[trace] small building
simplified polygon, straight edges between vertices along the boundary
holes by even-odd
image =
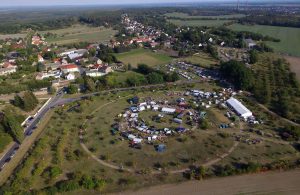
[[[175,108],[171,108],[163,107],[161,111],[165,113],[171,114],[175,113],[176,109]]]
[[[232,97],[231,98],[226,101],[226,102],[230,107],[234,109],[234,110],[239,116],[244,118],[246,119],[252,116],[252,112],[244,106],[241,102],[236,99]]]
[[[173,119],[173,120],[175,123],[182,124],[182,119],[176,118]]]
[[[245,39],[245,42],[248,48],[252,48],[257,45],[256,44],[252,39]]]

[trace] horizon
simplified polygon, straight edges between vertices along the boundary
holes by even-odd
[[[6,1],[6,2],[1,4],[0,7],[36,7],[71,6],[113,6],[146,5],[166,5],[176,3],[177,5],[180,4],[201,4],[224,3],[235,3],[238,1],[236,0],[148,0],[144,1],[141,3],[137,0],[125,0],[121,2],[117,0],[113,0],[109,1],[109,3],[97,0],[88,0],[84,1],[80,0],[67,0],[63,1],[59,0],[54,0],[50,2],[42,2],[38,0],[15,0],[10,2]],[[283,2],[279,0],[249,0],[248,4],[249,3],[283,3],[281,4],[288,3],[300,3],[300,0],[289,0],[285,2]],[[245,0],[240,0],[240,2],[247,1]]]

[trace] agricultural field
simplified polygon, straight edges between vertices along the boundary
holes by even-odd
[[[217,65],[218,61],[207,54],[202,52],[198,52],[200,53],[194,54],[194,55],[182,58],[180,58],[180,61],[186,61],[184,62],[192,64],[196,65],[199,65],[200,67],[209,68],[213,66]]]
[[[174,13],[169,13],[165,14],[165,16],[170,17],[180,18],[185,19],[209,19],[207,18],[212,19],[223,19],[240,18],[245,17],[245,15],[243,14],[237,14],[223,15],[219,15],[213,16],[215,15],[209,16],[191,16],[185,13],[177,12],[172,12]]]
[[[178,26],[202,26],[213,27],[220,26],[228,22],[230,22],[234,21],[234,19],[240,18],[246,16],[243,14],[221,15],[203,16],[191,16],[185,13],[175,12],[171,13],[168,13],[164,15],[168,18],[169,18],[169,21],[174,24]]]
[[[267,44],[271,47],[277,52],[285,54],[287,54],[295,56],[300,56],[300,30],[299,28],[281,27],[272,26],[260,25],[246,25],[234,24],[228,27],[230,28],[230,29],[238,31],[248,31],[262,34],[266,36],[270,36],[282,40],[279,42],[267,42]]]
[[[195,20],[187,20],[173,19],[169,19],[169,23],[170,22],[176,25],[181,27],[182,26],[199,26],[216,27],[221,26],[225,24],[226,23],[234,21],[234,20],[217,20],[207,20],[203,19]]]
[[[151,50],[143,49],[136,49],[128,52],[117,54],[115,54],[115,55],[119,61],[123,62],[124,64],[128,64],[130,63],[133,67],[137,67],[137,65],[142,63],[153,67],[158,65],[162,65],[168,63],[172,61],[172,58],[164,54],[152,52]]]
[[[22,33],[18,34],[0,34],[0,40],[3,40],[11,38],[13,39],[24,38],[28,35],[25,33]]]
[[[42,34],[50,33],[54,34],[54,36],[50,36],[45,40],[50,44],[56,44],[61,45],[75,43],[81,42],[102,43],[107,43],[110,39],[114,37],[116,31],[112,29],[103,27],[91,27],[84,25],[75,25],[73,26],[68,28],[55,30],[45,31],[38,32]]]

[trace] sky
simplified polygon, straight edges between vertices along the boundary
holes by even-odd
[[[0,6],[36,6],[57,5],[92,5],[97,4],[101,5],[124,4],[135,4],[156,3],[165,3],[180,2],[184,3],[185,2],[211,2],[216,1],[221,2],[221,1],[225,2],[231,0],[0,0]],[[267,0],[271,2],[274,0]],[[234,1],[236,0],[232,0],[230,1]],[[251,0],[249,0],[250,3]],[[242,1],[244,0],[239,0]]]

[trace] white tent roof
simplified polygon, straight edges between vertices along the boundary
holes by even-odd
[[[252,112],[244,106],[241,102],[236,99],[232,97],[226,101],[228,105],[229,104],[240,116],[244,117],[248,117],[252,116]]]

